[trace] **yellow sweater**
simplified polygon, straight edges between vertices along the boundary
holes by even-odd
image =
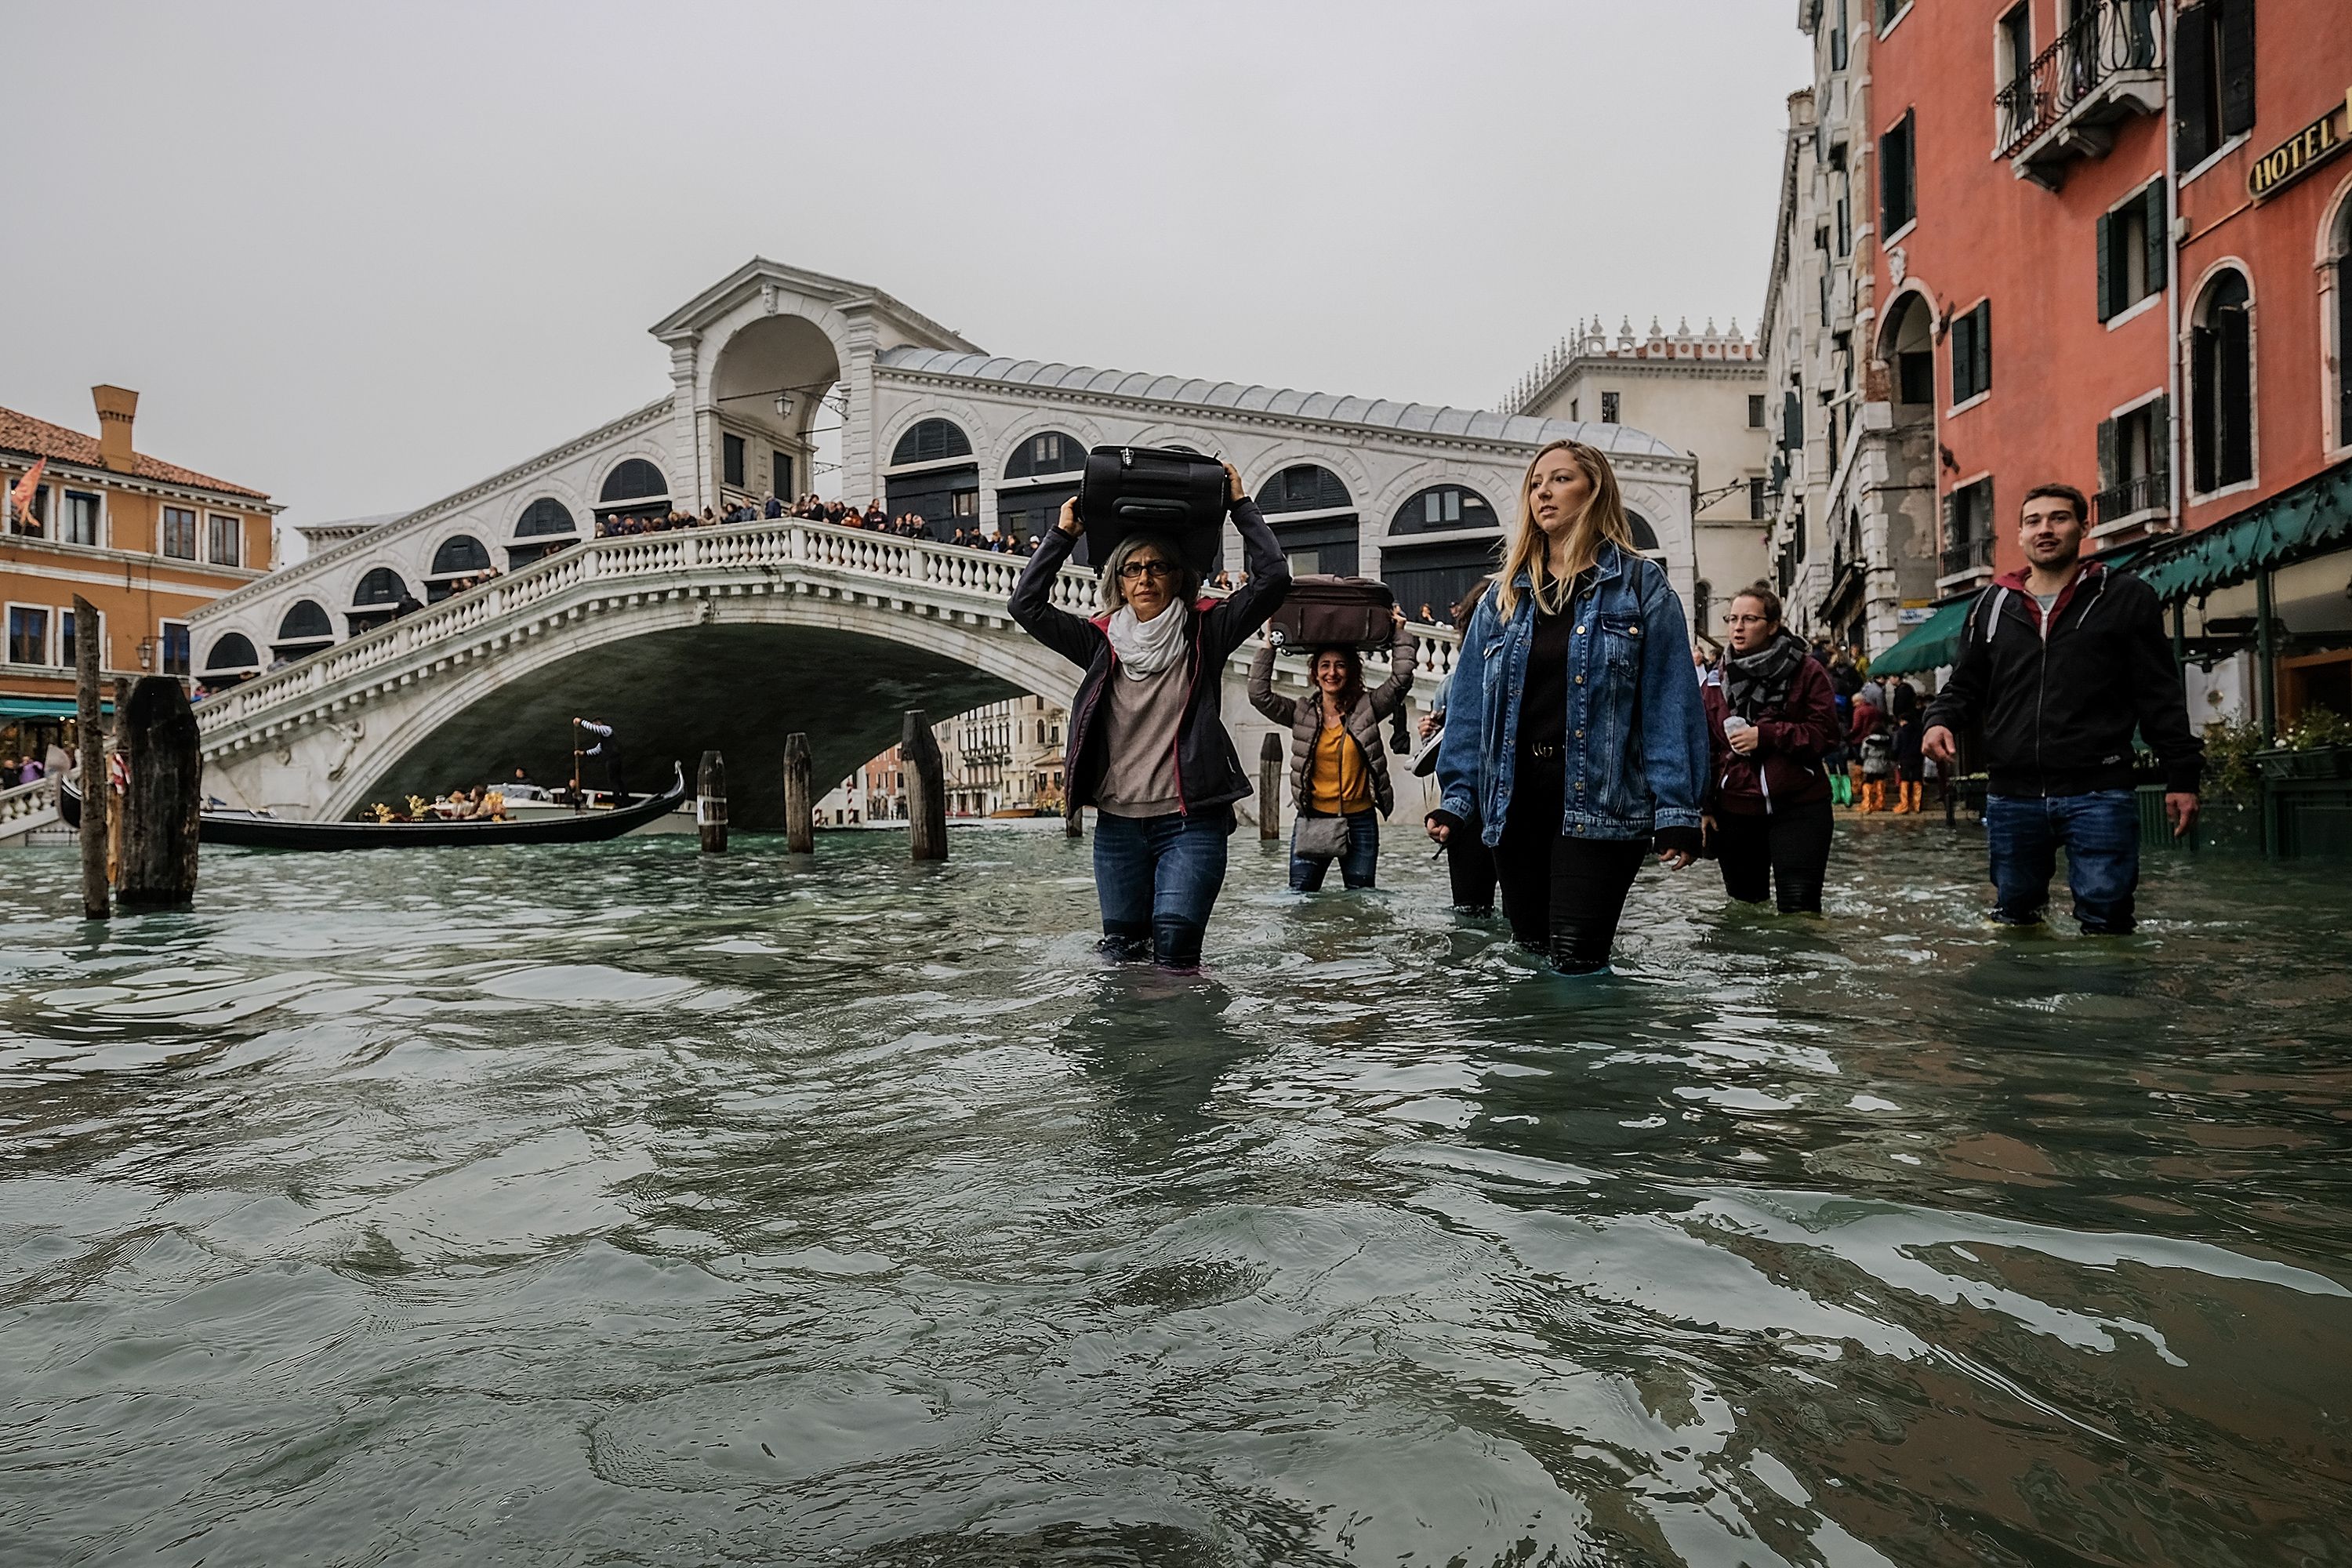
[[[1324,814],[1352,814],[1371,808],[1374,804],[1366,763],[1357,742],[1341,727],[1328,724],[1319,730],[1309,777],[1309,808]]]

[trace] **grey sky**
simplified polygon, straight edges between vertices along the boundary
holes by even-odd
[[[1803,47],[1787,0],[1437,0],[1219,4],[785,4],[148,5],[12,0],[0,107],[0,405],[94,431],[88,386],[107,380],[141,390],[141,449],[272,492],[297,522],[417,506],[666,392],[666,354],[643,329],[753,254],[874,283],[996,353],[1486,406],[1580,312],[1754,322],[1764,288],[1785,95],[1806,79]]]

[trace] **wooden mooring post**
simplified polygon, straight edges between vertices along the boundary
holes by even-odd
[[[906,772],[911,858],[917,861],[947,859],[948,845],[942,755],[923,710],[908,710],[904,717],[900,751]]]
[[[783,770],[783,801],[788,852],[808,855],[814,851],[814,815],[813,764],[805,732],[791,732],[785,739]]]
[[[76,633],[77,706],[81,805],[79,840],[81,887],[86,919],[107,919],[111,913],[108,869],[109,816],[112,804],[105,731],[101,718],[100,666],[101,638],[94,634],[100,623],[100,613],[85,597],[76,595],[73,602]]]
[[[725,767],[721,752],[706,749],[700,760],[698,785],[697,816],[701,852],[708,854],[724,853],[728,846],[728,816]]]
[[[123,910],[181,908],[193,902],[197,878],[197,851],[202,795],[201,736],[184,689],[176,677],[152,675],[140,678],[118,715],[128,772],[117,883],[117,900]]]
[[[1261,841],[1273,841],[1280,838],[1279,806],[1285,747],[1281,736],[1268,732],[1263,739],[1261,747],[1258,814]]]

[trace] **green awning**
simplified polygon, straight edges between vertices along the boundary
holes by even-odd
[[[1974,594],[1940,605],[1933,615],[1871,660],[1868,668],[1872,675],[1923,673],[1955,662],[1963,622]]]
[[[71,720],[77,716],[78,705],[76,700],[0,695],[0,721],[34,719]],[[110,712],[113,707],[110,699],[101,702],[101,711]]]
[[[2318,475],[2231,519],[2149,552],[2130,567],[2166,601],[2205,593],[2249,579],[2262,569],[2282,565],[2352,537],[2352,462]]]

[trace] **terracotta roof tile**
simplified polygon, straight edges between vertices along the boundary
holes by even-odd
[[[9,409],[0,407],[0,453],[37,458],[94,468],[101,468],[98,438]],[[267,493],[231,483],[143,455],[133,453],[132,477],[267,500]]]

